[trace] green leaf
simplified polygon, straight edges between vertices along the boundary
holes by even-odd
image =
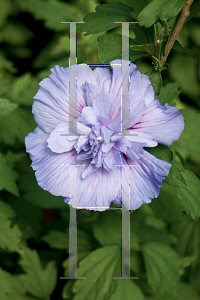
[[[172,234],[167,233],[167,231],[165,230],[157,230],[154,228],[147,226],[143,225],[139,230],[138,234],[140,238],[140,242],[144,243],[151,242],[159,242],[171,245],[171,244],[175,244],[177,241],[176,237]]]
[[[55,249],[59,249],[63,250],[66,249],[68,253],[69,245],[69,229],[67,228],[64,232],[57,230],[52,230],[46,235],[41,238],[44,241],[52,248]],[[82,229],[81,230],[78,226],[77,231],[77,237],[78,235],[77,242],[77,247],[78,255],[82,252],[89,252],[92,248],[92,244],[94,244],[94,240],[89,233]]]
[[[0,268],[0,298],[5,300],[9,300],[9,298],[8,293],[13,290],[13,288],[9,279],[11,279],[7,276],[7,272],[6,272]]]
[[[97,249],[93,251],[85,258],[80,262],[77,272],[78,276],[86,277],[87,283],[86,285],[85,280],[77,280],[74,285],[72,291],[76,294],[73,299],[76,300],[92,300],[95,298],[96,300],[105,299],[109,299],[114,293],[116,289],[117,284],[117,280],[113,280],[113,277],[120,277],[120,258],[121,252],[118,246],[108,246]]]
[[[1,70],[0,73],[0,96],[2,96],[6,94],[10,89],[11,87],[11,83],[9,79],[5,77],[4,73]]]
[[[150,27],[152,25],[158,20],[163,20],[161,21],[167,20],[175,16],[179,13],[183,6],[185,2],[185,0],[154,0],[148,4],[142,11],[139,15],[138,19],[140,26]]]
[[[179,293],[178,291],[178,295],[177,300],[200,300],[200,298],[198,294],[195,290],[194,288],[191,284],[185,283],[181,283]]]
[[[154,45],[155,43],[154,32],[152,27],[150,28],[141,27],[137,24],[131,24],[129,25],[132,30],[133,30],[136,37],[134,40],[134,46],[135,44],[142,45],[146,45],[144,44],[150,45]],[[132,39],[131,38],[130,41],[130,45],[132,41]]]
[[[13,210],[10,205],[0,200],[0,246],[3,250],[7,248],[11,251],[15,251],[20,252],[19,245],[18,247],[22,234],[22,233],[16,224],[12,229],[11,226],[11,222],[9,219],[14,217],[15,216],[15,212]]]
[[[22,281],[16,275],[14,276],[0,268],[0,299],[5,300],[27,300],[29,299],[25,297],[26,291]]]
[[[200,183],[199,178],[192,172],[188,170],[184,171],[183,165],[174,159],[171,160],[172,166],[168,176],[165,180],[165,182],[171,185],[174,185],[175,187],[176,194],[179,200],[180,200],[186,211],[193,219],[197,221],[200,216]],[[151,148],[149,152],[159,158],[170,162],[169,158],[170,152],[169,148],[159,145],[159,147]]]
[[[122,55],[122,36],[117,34],[106,34],[108,35],[103,35],[97,38],[97,40],[99,43],[98,47],[98,51],[99,57],[104,64],[108,64],[111,61],[118,58],[119,59],[121,59]]]
[[[98,246],[93,236],[84,230],[78,227],[77,230],[77,261],[78,263],[84,258],[90,254],[93,249],[97,246]],[[65,235],[58,235],[59,240],[57,243],[56,239],[57,239],[56,235],[52,236],[50,242],[50,236],[48,237],[48,241],[46,240],[47,243],[51,242],[51,244],[53,248],[58,247],[56,248],[61,247],[61,243],[58,243],[62,241],[60,240],[63,239],[63,242],[68,253],[69,253],[69,231],[67,228]],[[62,266],[65,270],[64,272],[64,276],[69,276],[69,258],[68,258],[62,262]],[[64,241],[65,238],[65,243]]]
[[[147,216],[146,221],[145,219],[145,224],[148,226],[152,227],[158,230],[160,229],[164,229],[166,224],[165,223],[165,222],[160,219],[156,218],[154,214],[153,215]]]
[[[23,191],[25,192],[24,197],[27,201],[31,202],[34,205],[43,208],[50,209],[63,208],[67,208],[68,206],[69,205],[65,204],[62,197],[53,196],[48,192],[44,190],[39,186],[37,182],[34,174],[35,174],[27,164],[25,161],[26,165],[26,166],[23,167],[27,169],[26,170],[22,168],[19,172],[20,176],[19,181],[19,188]]]
[[[21,108],[17,108],[17,109],[6,116],[0,118],[0,141],[2,141],[6,144],[13,145],[16,141],[16,139],[18,139],[23,143],[24,143],[24,139],[27,134],[32,131],[33,131],[36,125],[33,116],[31,112]]]
[[[162,76],[160,71],[156,71],[154,69],[150,76],[150,80],[152,85],[154,89],[155,95],[159,95],[160,93],[160,92],[162,85]]]
[[[194,22],[195,23],[190,24],[189,29],[189,33],[188,33],[191,38],[191,42],[195,45],[193,46],[200,47],[200,29],[199,24]]]
[[[17,69],[13,67],[14,63],[13,62],[8,60],[1,52],[0,55],[0,69],[2,68],[10,71],[14,73],[18,72],[17,71]]]
[[[16,213],[15,212],[10,205],[1,200],[0,201],[0,214],[1,218],[12,218],[16,216]]]
[[[43,69],[40,71],[43,72],[48,72],[48,74],[43,76],[43,77],[39,79],[42,79],[49,76],[50,71],[51,67],[53,67],[57,64],[63,67],[68,67],[69,65],[69,61],[66,57],[68,57],[69,49],[69,34],[66,34],[62,35],[53,35],[52,39],[46,44],[46,46],[42,48],[34,60],[32,64],[33,68],[38,69]],[[81,37],[79,36],[78,35],[77,51],[79,50]],[[61,24],[65,27],[66,25],[66,30],[68,30],[69,26],[69,24]],[[65,58],[65,63],[61,63],[58,61],[63,59]],[[84,49],[84,53],[83,51],[83,46],[81,49],[85,56],[85,46]],[[39,74],[37,74],[37,78],[39,78]],[[46,70],[42,70],[45,68],[46,68]]]
[[[189,16],[186,20],[187,23],[190,19],[195,17],[197,13],[198,14],[200,11],[200,2],[199,0],[197,1],[192,3],[192,6],[190,8],[190,14]]]
[[[130,51],[134,51],[132,52],[136,51],[149,53],[150,55],[154,55],[155,51],[155,45],[151,44],[146,44],[142,45],[130,45]]]
[[[128,280],[119,280],[119,282],[116,291],[109,300],[119,300],[124,299],[129,300],[133,300],[133,296],[134,294],[134,298],[138,300],[145,300],[145,298],[141,290],[136,283],[132,280],[126,279]]]
[[[113,3],[103,4],[101,5],[96,7],[96,12],[89,13],[86,17],[82,18],[85,23],[86,24],[80,24],[77,28],[77,32],[86,32],[85,35],[89,35],[95,33],[102,32],[106,30],[112,29],[121,25],[113,22],[132,21],[133,19],[131,15],[132,9],[132,8],[126,5],[119,2],[111,2]]]
[[[77,57],[79,57],[80,61],[84,61],[85,57],[87,58],[88,56],[91,57],[91,53],[93,53],[97,50],[98,44],[97,38],[103,34],[105,33],[103,32],[98,32],[100,33],[89,35],[91,36],[84,36],[83,33],[81,34],[80,35],[77,51]],[[61,41],[60,39],[60,43],[65,47],[66,51],[69,51],[69,42],[65,37],[65,41],[64,38]],[[84,54],[82,50],[84,46],[85,52]]]
[[[32,53],[32,50],[31,49],[24,46],[25,47],[21,46],[17,46],[13,47],[9,47],[9,55],[15,58],[15,57],[18,58],[22,59],[31,57]]]
[[[14,220],[15,222],[19,227],[23,234],[22,238],[22,242],[33,237],[36,237],[41,231],[42,227],[42,223],[41,223],[43,215],[43,211],[40,208],[33,205],[32,204],[21,197],[17,199],[13,196],[8,196],[7,201],[12,207],[15,211],[16,212],[16,216]]]
[[[198,54],[197,54],[192,50],[184,47],[176,40],[172,48],[173,49],[177,51],[178,52],[185,54],[187,54],[193,57],[194,58],[198,58]]]
[[[51,248],[56,249],[61,249],[59,250],[68,249],[69,247],[69,231],[67,228],[66,232],[64,232],[56,230],[52,230],[46,235],[41,238],[41,240],[47,243]]]
[[[133,62],[139,59],[142,59],[142,57],[148,57],[149,56],[146,52],[138,51],[130,51],[130,58],[132,62]]]
[[[95,237],[101,245],[105,246],[112,245],[117,245],[121,248],[121,215],[116,215],[116,211],[106,211],[101,213],[97,221],[93,223],[93,232]],[[133,250],[137,251],[140,249],[139,242],[138,244],[139,239],[137,235],[134,231],[134,224],[130,224],[130,249]]]
[[[165,105],[163,104],[167,103],[171,105],[175,105],[175,101],[179,95],[181,91],[179,90],[180,84],[178,81],[173,83],[168,83],[166,86],[162,86],[160,92],[159,96],[158,97],[162,105]]]
[[[135,39],[132,43],[132,39],[130,39],[130,57],[131,61],[134,61],[140,58],[145,57],[152,56],[154,53],[155,49],[155,45],[151,44],[137,45]],[[132,44],[134,45],[131,45]]]
[[[131,0],[132,6],[134,10],[132,13],[131,13],[134,18],[136,17],[136,19],[139,14],[145,7],[148,3],[148,0],[139,0],[141,1],[135,0]]]
[[[143,148],[147,151],[158,158],[159,159],[161,159],[171,163],[173,158],[173,156],[172,152],[167,146],[160,144],[158,144],[158,146],[151,148]]]
[[[130,267],[131,271],[132,271],[136,274],[140,274],[138,273],[143,272],[143,266],[144,268],[143,264],[144,265],[143,259],[140,252],[131,251],[130,254]]]
[[[42,265],[38,254],[36,250],[32,250],[28,248],[25,248],[22,255],[21,256],[19,263],[24,271],[26,272],[26,274],[22,274],[18,277],[24,282],[24,284],[28,292],[34,296],[42,298],[46,298],[51,295],[55,288],[57,280],[57,272],[54,261],[49,262],[43,270]]]
[[[13,167],[14,167],[17,162],[23,159],[26,155],[24,152],[18,153],[13,153],[12,151],[8,151],[6,155],[4,155],[4,157],[9,165]]]
[[[171,166],[169,174],[165,180],[166,183],[174,186],[185,187],[187,186],[187,183],[184,178],[183,173],[185,172],[184,168],[182,164],[176,160],[175,156],[173,156],[173,159],[171,163],[172,163],[172,168]]]
[[[178,242],[176,246],[176,251],[181,255],[179,256],[183,257],[186,255],[194,256],[199,255],[200,235],[199,224],[194,221],[190,216],[186,215],[184,215],[181,221],[176,224],[175,223],[172,227],[172,231],[174,235],[175,234],[179,242]]]
[[[72,280],[68,280],[66,284],[64,286],[62,290],[62,295],[61,295],[63,299],[72,299],[74,295],[73,290],[72,292],[72,287],[75,281],[74,279],[70,279]]]
[[[164,181],[166,183],[176,186],[185,187],[187,184],[183,176],[184,170],[184,168],[182,164],[176,160],[176,156],[168,147],[161,144],[158,144],[158,146],[153,148],[145,148],[148,152],[155,156],[159,159],[161,159],[168,162],[172,164],[171,168],[170,169],[169,174]]]
[[[33,15],[36,20],[44,20],[44,26],[48,28],[49,29],[56,31],[60,31],[65,30],[69,28],[69,25],[60,23],[67,21],[67,22],[72,21],[81,21],[82,19],[82,14],[78,8],[78,7],[68,3],[60,2],[62,1],[49,0],[48,2],[32,0],[29,10]]]
[[[186,110],[180,110],[184,118],[185,125],[184,130],[180,138],[171,145],[170,147],[179,153],[185,159],[189,158],[193,161],[198,161],[196,162],[200,163],[200,130],[199,131],[200,125],[200,113],[196,112],[192,110],[188,110],[184,109]]]
[[[194,60],[191,56],[179,53],[175,53],[177,52],[175,50],[174,53],[170,59],[170,63],[168,67],[169,76],[174,80],[172,81],[179,81],[180,83],[180,87],[184,94],[189,98],[191,98],[200,108],[200,87],[196,73],[198,68],[198,60]]]
[[[170,186],[167,184],[163,182],[163,185],[160,191],[158,198],[154,199],[152,199],[152,201],[149,205],[153,210],[156,216],[171,224],[175,224],[181,221],[182,217],[181,206],[181,204],[176,195],[175,187],[174,186]]]
[[[37,79],[34,77],[33,76],[31,77],[29,73],[26,73],[20,77],[14,82],[13,87],[13,93],[11,97],[12,97],[13,101],[21,105],[26,105],[24,106],[31,105],[32,107],[33,102],[33,98],[36,94],[39,88],[39,84]]]
[[[12,168],[7,162],[5,158],[5,157],[0,154],[0,190],[2,190],[4,189],[9,192],[16,196],[19,196],[19,193],[17,184],[15,182],[19,177],[17,172],[12,169]]]
[[[0,116],[2,116],[6,115],[15,110],[18,106],[18,105],[14,103],[10,103],[10,101],[9,100],[0,98]]]
[[[188,267],[195,261],[197,257],[195,256],[187,256],[182,258],[181,259],[181,265],[183,269],[183,273],[182,271],[181,274],[182,275],[184,275],[185,272],[184,269]]]
[[[170,296],[176,296],[178,291],[179,285],[180,260],[178,254],[171,248],[167,245],[161,243],[151,242],[146,244],[142,246],[142,251],[144,258],[147,275],[148,282],[152,289],[155,294]]]
[[[27,88],[30,84],[32,80],[31,75],[28,71],[27,73],[26,73],[21,76],[16,78],[13,84],[12,92],[12,96],[11,96],[13,100],[15,100],[19,97],[23,90]]]
[[[0,42],[8,43],[12,45],[21,46],[26,46],[27,41],[33,38],[33,33],[23,24],[22,26],[21,24],[16,22],[8,21],[5,26],[1,29],[0,36]]]
[[[185,187],[177,186],[176,187],[176,192],[177,196],[181,202],[184,207],[186,211],[194,220],[198,221],[198,220],[200,216],[200,181],[199,179],[192,171],[186,170],[182,175],[185,180],[187,185]]]
[[[1,0],[1,4],[0,17],[0,27],[2,27],[2,24],[3,26],[8,16],[13,10],[12,4],[11,4],[10,0]]]

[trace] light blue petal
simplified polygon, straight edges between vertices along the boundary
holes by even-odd
[[[170,168],[173,165],[165,161],[159,159],[144,150],[143,154],[137,162],[136,165],[129,159],[128,161],[128,165],[132,165],[129,172],[129,167],[122,167],[122,173],[123,171],[122,180],[122,198],[123,204],[126,209],[134,210],[140,207],[144,203],[150,203],[152,198],[157,198],[159,194],[162,184],[162,180],[168,176]],[[116,201],[120,201],[121,190],[116,200]],[[130,202],[129,199],[129,183],[130,185]]]
[[[25,139],[26,146],[26,150],[30,155],[32,162],[31,167],[36,171],[35,174],[38,183],[41,188],[47,191],[56,196],[60,196],[67,197],[70,192],[70,186],[69,173],[72,177],[77,166],[74,166],[76,157],[76,150],[72,150],[68,152],[60,154],[52,152],[47,146],[47,141],[48,136],[40,127],[36,127],[33,133],[30,133]]]
[[[47,138],[47,143],[48,143],[47,147],[51,149],[51,151],[55,152],[56,153],[60,153],[67,152],[73,149],[76,142],[78,138],[77,136],[72,137],[65,135],[69,133],[69,124],[67,123],[62,123],[58,125],[57,126],[51,133],[48,139]]]
[[[100,134],[103,139],[104,143],[106,144],[110,142],[110,139],[113,133],[113,131],[105,126],[104,124],[103,126],[101,126],[100,130]]]
[[[103,165],[105,169],[109,170],[114,169],[118,167],[123,164],[122,157],[122,156],[121,152],[114,150],[116,149],[112,149],[107,153],[106,153],[105,157],[103,159]]]
[[[84,108],[83,108],[82,112],[79,118],[78,117],[78,122],[83,123],[86,125],[95,125],[98,121],[96,116],[92,108],[93,107],[86,107]]]
[[[92,107],[93,100],[94,100],[98,93],[102,92],[101,91],[98,86],[96,86],[90,83],[90,85],[86,80],[86,82],[83,86],[83,88],[82,86],[84,92],[85,98],[87,105],[88,106]]]
[[[159,100],[155,98],[153,102],[151,102],[142,118],[140,122],[132,127],[134,129],[140,132],[145,133],[151,135],[153,139],[159,143],[169,146],[176,140],[180,137],[183,131],[184,127],[184,119],[181,113],[177,108],[168,105],[167,102],[163,107]]]
[[[115,98],[112,94],[101,92],[96,97],[93,102],[93,110],[99,122],[100,122],[103,124],[105,124],[109,119],[110,111],[114,102],[115,102]]]
[[[109,93],[110,92],[110,88],[111,80],[112,76],[110,70],[105,67],[98,67],[93,71],[96,77],[97,82],[98,84],[99,90],[105,92],[105,93]]]
[[[74,207],[79,208],[85,208],[91,210],[99,211],[103,211],[109,208],[111,203],[117,196],[119,192],[121,186],[120,169],[117,169],[108,171],[103,168],[99,168],[96,172],[87,177],[83,179],[82,176],[83,171],[81,166],[79,169],[77,166],[77,174],[76,189],[74,189],[74,194],[70,194],[70,199],[64,198],[64,200]],[[87,167],[82,167],[87,168]]]
[[[77,118],[80,114],[82,110],[86,105],[84,94],[82,87],[85,82],[91,83],[97,85],[96,77],[94,76],[93,72],[90,67],[86,65],[82,65],[78,66],[73,65],[72,67],[64,68],[57,66],[51,69],[51,73],[49,78],[44,79],[40,82],[40,86],[39,90],[35,96],[33,106],[33,110],[34,117],[38,125],[45,131],[49,134],[60,123],[69,122],[69,80],[70,68],[76,68],[77,72],[77,80],[76,84],[77,88],[77,108],[75,102],[71,104],[72,117]]]

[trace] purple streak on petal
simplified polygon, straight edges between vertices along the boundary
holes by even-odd
[[[125,135],[126,139],[130,140],[129,141],[141,143],[145,143],[145,147],[154,147],[158,145],[158,142],[154,140],[152,136],[150,134],[146,133],[144,133],[140,131],[137,129],[132,129],[134,130],[130,130],[130,132],[131,134],[135,134],[136,135],[126,135],[126,132]]]
[[[43,79],[40,83],[40,88],[34,98],[35,100],[33,104],[33,113],[36,121],[39,126],[45,131],[49,133],[60,123],[69,122],[69,68],[63,68],[56,65],[51,71],[49,78]],[[77,67],[77,111],[75,106],[72,105],[73,118],[77,118],[80,114],[82,110],[86,105],[84,94],[82,87],[87,78],[87,82],[98,85],[93,72],[90,67],[86,65],[81,65],[83,66]]]
[[[128,190],[129,175],[130,177],[130,195],[131,199],[130,204],[130,209],[133,210],[138,208],[144,203],[150,203],[152,198],[157,198],[159,194],[162,184],[162,180],[168,176],[170,168],[173,165],[157,158],[146,151],[144,151],[143,154],[137,162],[137,166],[130,167],[130,175],[127,167],[122,169],[124,181],[122,185],[123,189],[123,194],[124,196],[122,200],[125,207],[128,207]],[[128,164],[132,164],[132,160],[128,159]],[[118,195],[117,201],[119,201],[119,197]]]
[[[169,146],[176,140],[179,138],[184,128],[184,119],[181,113],[177,108],[168,105],[167,102],[163,107],[159,100],[155,98],[153,102],[148,106],[146,111],[141,120],[138,124],[135,124],[132,128],[144,133],[150,134],[153,138],[153,139],[159,143]]]
[[[143,148],[145,144],[143,143],[138,143],[129,141],[129,140],[125,138],[127,137],[123,137],[122,139],[116,142],[115,143],[114,149],[123,153],[127,156],[130,157],[133,162],[137,161],[139,159],[143,152]]]

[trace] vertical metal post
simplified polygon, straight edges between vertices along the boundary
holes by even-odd
[[[138,277],[130,277],[130,179],[129,177],[128,187],[129,191],[128,202],[127,200],[128,206],[128,210],[125,208],[122,200],[122,212],[121,216],[122,220],[122,238],[121,257],[121,277],[113,277],[113,279],[138,279]],[[124,198],[124,191],[127,186],[124,186],[123,183],[126,182],[125,176],[123,170],[121,169],[122,175],[122,198]],[[130,168],[132,165],[122,165],[121,168],[126,168]]]
[[[76,83],[76,65],[77,61],[76,56],[76,24],[81,22],[61,22],[70,24],[70,50],[69,65],[70,69],[69,84],[69,92],[70,90],[69,99],[69,134],[65,135],[74,136],[78,136],[77,131],[77,119],[74,120],[75,126],[75,132],[72,126],[72,119],[73,121],[72,114],[73,106],[75,106],[77,112],[77,106]],[[70,204],[70,211],[69,234],[69,277],[60,277],[60,279],[86,279],[86,277],[77,277],[77,231],[76,212],[76,208],[73,208]]]
[[[129,100],[129,65],[127,61],[129,62],[129,22],[119,22],[123,24],[122,25],[122,102],[121,106],[122,112],[122,118],[121,122],[122,126],[122,136],[124,131],[128,128],[130,128]],[[130,228],[130,224],[129,220],[130,216],[130,188],[129,189],[129,198],[128,200],[129,208],[127,211],[122,203],[122,238],[121,261],[121,271],[122,277],[113,277],[113,279],[138,279],[138,277],[130,277],[130,233],[129,235]],[[124,189],[123,184],[125,181],[123,170],[122,172],[122,194]],[[123,166],[126,167],[130,166]],[[130,187],[130,183],[129,186]]]

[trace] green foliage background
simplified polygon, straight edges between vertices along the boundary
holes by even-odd
[[[0,152],[0,300],[58,299],[89,300],[200,300],[200,117],[200,1],[194,1],[190,9],[191,13],[180,33],[168,58],[166,68],[161,73],[153,68],[158,63],[155,59],[155,38],[163,37],[161,52],[162,57],[169,36],[184,4],[185,0],[122,0],[115,2],[111,0],[103,1],[89,0],[66,1],[50,0],[0,0]],[[154,155],[172,163],[170,174],[164,181],[159,196],[148,205],[144,204],[137,210],[130,213],[130,268],[132,277],[139,277],[138,280],[115,280],[111,278],[120,276],[121,236],[121,210],[98,212],[77,210],[77,218],[78,276],[85,276],[87,280],[61,280],[60,276],[69,276],[69,208],[60,197],[55,197],[40,188],[36,181],[29,157],[25,150],[24,137],[36,127],[31,110],[33,98],[39,87],[38,82],[48,76],[52,67],[57,64],[64,67],[68,67],[69,43],[69,25],[60,22],[85,20],[84,24],[77,25],[77,51],[78,63],[100,64],[107,63],[116,58],[121,58],[121,26],[113,21],[131,21],[138,20],[139,24],[130,25],[130,57],[141,72],[149,75],[156,94],[162,104],[167,102],[181,110],[185,120],[185,128],[181,138],[169,147],[161,146],[147,150]]]

